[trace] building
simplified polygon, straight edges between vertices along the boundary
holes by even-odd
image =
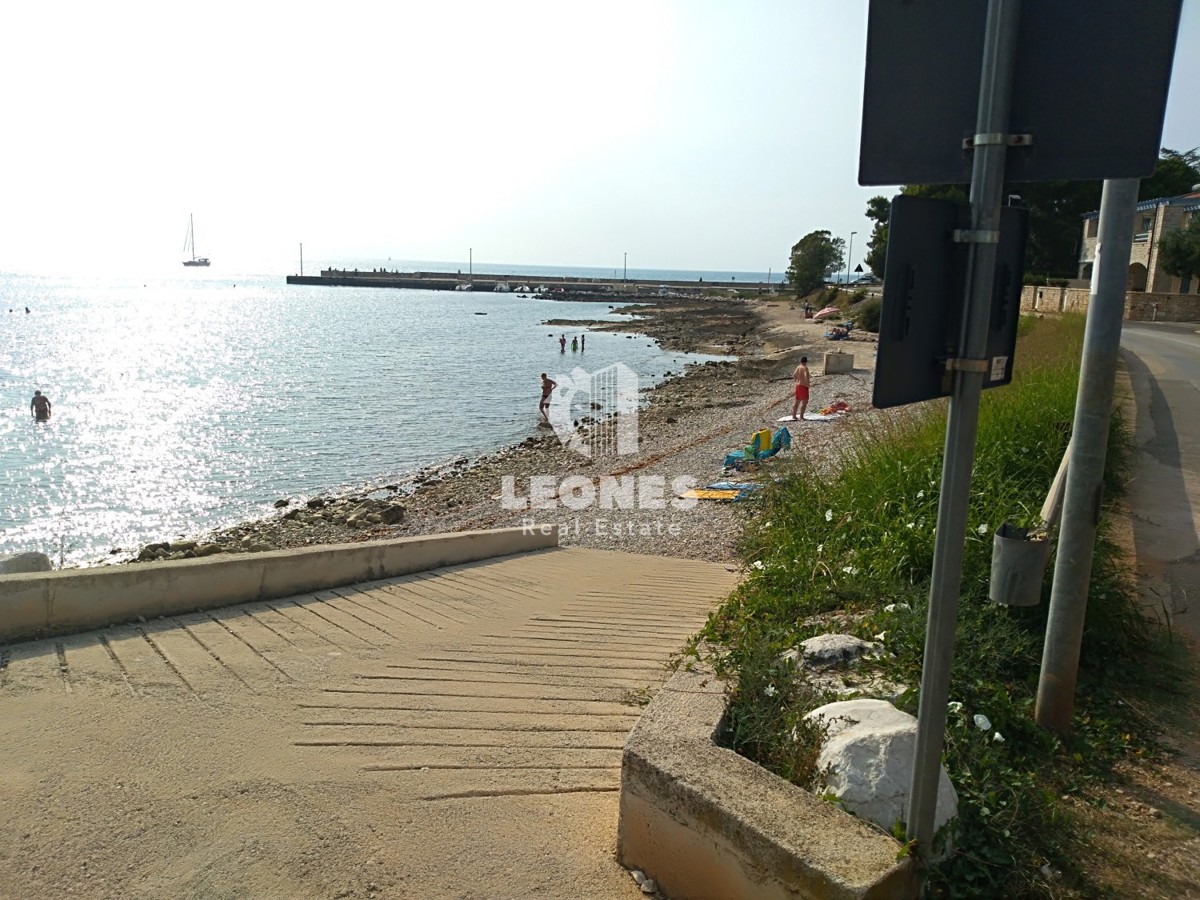
[[[1164,235],[1186,226],[1194,216],[1200,214],[1200,185],[1196,185],[1190,193],[1174,197],[1145,200],[1136,205],[1134,225],[1134,236],[1129,269],[1129,290],[1158,293],[1181,294],[1200,293],[1200,283],[1190,277],[1181,279],[1166,273],[1161,267],[1159,256],[1159,246]],[[1090,280],[1096,252],[1099,212],[1094,212],[1084,216],[1082,248],[1079,265],[1079,279]]]

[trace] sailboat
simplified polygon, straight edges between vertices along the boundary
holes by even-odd
[[[191,258],[183,261],[183,266],[199,266],[208,267],[211,261],[205,257],[197,257],[195,253],[194,242],[194,221],[192,215],[189,215],[189,226],[184,246],[184,250],[191,253]]]

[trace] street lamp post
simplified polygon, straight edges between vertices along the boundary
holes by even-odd
[[[623,282],[627,282],[627,251],[623,255]]]
[[[850,275],[850,267],[852,259],[853,238],[857,231],[852,231],[850,234],[849,247],[849,251],[847,255],[846,272],[846,284],[849,285]]]

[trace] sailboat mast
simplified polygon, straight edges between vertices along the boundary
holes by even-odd
[[[189,230],[191,259],[196,259],[194,247],[194,214],[189,214]]]

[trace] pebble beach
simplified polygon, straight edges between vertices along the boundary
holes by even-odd
[[[682,374],[643,392],[636,452],[590,458],[564,447],[550,428],[519,444],[475,459],[461,457],[420,471],[409,482],[392,484],[366,495],[281,497],[276,503],[277,515],[180,542],[146,545],[133,559],[189,558],[223,552],[245,552],[538,524],[559,524],[561,544],[733,563],[742,521],[756,510],[754,501],[730,502],[681,499],[681,486],[703,487],[717,481],[766,482],[801,457],[818,472],[831,468],[849,432],[879,414],[871,406],[875,351],[874,335],[862,334],[835,343],[823,338],[828,324],[808,320],[786,300],[663,300],[651,307],[640,307],[638,319],[600,327],[656,338],[666,349],[724,355],[728,358],[691,366]],[[631,505],[591,502],[577,490],[558,497],[557,491],[537,509],[517,508],[529,497],[536,478],[544,485],[635,483],[648,495]],[[754,431],[786,425],[792,436],[792,449],[741,473],[722,469],[726,453],[746,446]],[[812,375],[810,415],[840,399],[850,410],[829,421],[778,422],[791,413],[793,368],[807,354]],[[853,370],[847,373],[824,375],[823,360],[826,352],[853,353]],[[567,325],[565,320],[548,319],[547,325]]]

